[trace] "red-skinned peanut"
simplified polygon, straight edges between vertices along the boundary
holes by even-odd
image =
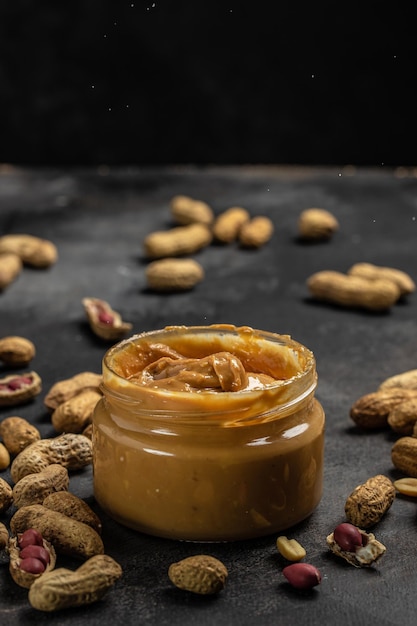
[[[357,548],[363,546],[363,539],[362,535],[357,527],[349,523],[341,523],[335,528],[334,533],[334,539],[340,548],[345,551],[350,552],[355,552]]]
[[[18,541],[19,548],[22,549],[30,545],[36,545],[43,546],[43,539],[41,533],[34,528],[30,528],[25,531],[22,534],[19,538]]]
[[[43,563],[45,567],[50,563],[50,557],[48,551],[44,547],[37,545],[29,545],[20,551],[19,557],[23,560],[29,558],[34,558],[39,560]]]
[[[21,560],[19,565],[20,569],[26,572],[33,574],[39,574],[45,572],[45,567],[44,563],[40,560],[32,557],[30,557]]]
[[[321,583],[321,572],[314,566],[304,562],[302,563],[296,563],[286,566],[282,572],[292,587],[299,589],[308,590]]]

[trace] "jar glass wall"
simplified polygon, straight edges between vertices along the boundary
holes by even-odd
[[[284,530],[306,518],[319,503],[322,492],[324,434],[324,411],[314,396],[317,380],[314,356],[309,350],[287,336],[225,325],[203,327],[172,327],[135,336],[118,344],[109,350],[103,359],[103,398],[97,405],[93,421],[94,485],[96,499],[106,512],[121,523],[143,532],[169,538],[198,541],[226,541],[252,538]],[[243,389],[233,391],[179,386],[161,377],[146,383],[136,375],[147,368],[165,348],[188,359],[204,359],[214,354],[230,354],[242,363],[245,371],[255,375]]]

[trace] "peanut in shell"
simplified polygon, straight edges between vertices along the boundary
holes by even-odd
[[[366,529],[378,523],[389,509],[395,498],[395,488],[391,480],[385,476],[380,474],[370,478],[364,483],[356,487],[346,500],[345,507],[345,512],[347,520],[355,526]]]
[[[178,588],[198,594],[207,595],[218,593],[224,588],[228,573],[227,569],[221,561],[209,555],[202,554],[189,557],[170,565],[168,575],[172,583]]]
[[[405,436],[398,439],[394,444],[391,450],[391,457],[394,467],[402,472],[407,476],[417,478],[417,438],[415,437]]]

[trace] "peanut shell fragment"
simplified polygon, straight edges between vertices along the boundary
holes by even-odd
[[[32,607],[38,610],[48,612],[91,604],[102,598],[106,593],[122,575],[122,568],[116,561],[109,556],[104,554],[93,556],[74,571],[64,568],[58,568],[51,572],[44,575],[32,584],[29,593],[29,601]]]
[[[42,546],[47,552],[49,556],[49,559],[43,572],[39,573],[28,572],[21,568],[22,559],[21,556],[21,550],[18,543],[18,537],[10,537],[8,544],[9,562],[9,571],[15,583],[24,588],[29,589],[33,583],[47,572],[51,571],[54,569],[56,561],[56,553],[52,544],[44,539],[42,542]]]
[[[18,375],[9,375],[1,379],[0,380],[0,406],[13,406],[23,404],[38,396],[42,389],[42,382],[40,377],[34,370],[26,373]]]
[[[337,542],[333,532],[327,536],[326,541],[329,548],[335,555],[342,558],[355,567],[368,567],[372,565],[386,553],[386,547],[376,539],[374,533],[366,533],[363,529],[357,528],[362,537],[362,545],[352,550],[343,549]]]
[[[370,478],[364,483],[356,487],[346,500],[345,507],[345,514],[349,522],[355,526],[366,529],[374,525],[379,522],[391,506],[395,498],[395,489],[391,480],[385,476],[380,474]]]
[[[89,297],[83,298],[82,303],[91,328],[94,334],[103,339],[112,341],[123,338],[132,328],[132,324],[128,322],[123,321],[120,314],[111,308],[111,307],[106,301],[96,298]]]
[[[168,574],[169,578],[174,585],[179,588],[194,593],[204,595],[214,594],[219,592],[224,588],[228,573],[227,569],[223,563],[214,557],[207,555],[196,555],[184,559],[169,566]]]

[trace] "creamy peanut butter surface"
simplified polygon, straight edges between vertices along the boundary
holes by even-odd
[[[172,538],[205,541],[230,540],[252,537],[287,528],[310,514],[320,500],[322,484],[324,414],[320,405],[314,398],[316,379],[314,358],[310,351],[288,337],[226,325],[203,327],[175,327],[135,336],[110,349],[103,362],[104,397],[95,411],[93,440],[95,496],[102,507],[120,522],[144,532]]]

